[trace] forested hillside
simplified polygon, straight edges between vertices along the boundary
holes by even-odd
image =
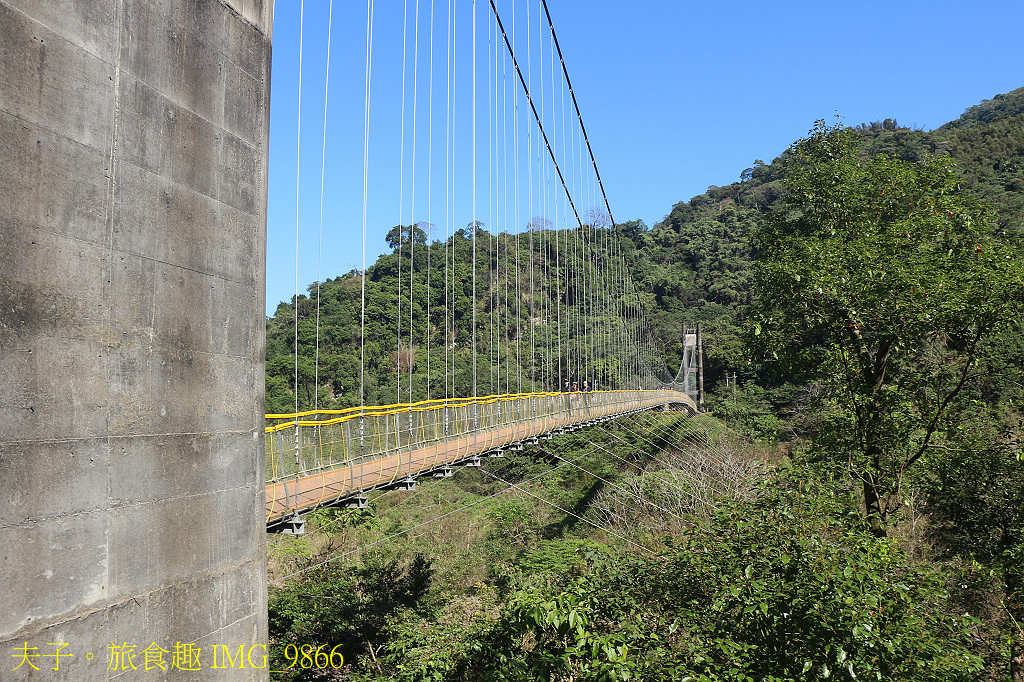
[[[656,307],[663,344],[670,349],[677,340],[678,319],[699,320],[709,323],[711,337],[706,345],[712,362],[708,372],[713,382],[724,377],[724,371],[753,372],[736,341],[738,317],[752,298],[752,253],[748,237],[785,194],[781,165],[778,158],[769,165],[758,159],[740,173],[740,181],[724,187],[711,186],[706,193],[675,205],[665,219],[648,230],[630,229],[627,234],[635,246],[633,276]],[[892,119],[852,127],[863,139],[864,156],[882,154],[917,163],[930,156],[947,154],[956,161],[964,187],[996,208],[998,227],[1020,237],[1024,229],[1024,87],[971,108],[957,120],[930,132],[905,128]]]
[[[662,350],[646,343],[648,321],[641,312],[642,298],[628,274],[620,228],[614,230],[596,223],[564,231],[533,224],[527,233],[489,233],[480,224],[457,231],[446,240],[430,242],[421,226],[395,226],[387,237],[392,250],[367,269],[365,283],[356,271],[308,288],[309,294],[298,297],[298,316],[291,304],[281,303],[267,325],[267,411],[279,413],[312,407],[339,408],[360,404],[386,404],[442,397],[557,390],[565,380],[588,381],[602,389],[656,385],[676,374],[665,366]]]
[[[752,380],[756,372],[739,339],[740,319],[752,299],[752,255],[749,236],[785,193],[778,160],[767,164],[758,159],[740,173],[740,182],[715,188],[673,207],[664,220],[651,227],[635,220],[615,225],[614,237],[598,216],[588,227],[586,239],[595,252],[583,255],[579,231],[540,229],[516,235],[476,226],[478,272],[520,272],[518,297],[486,281],[477,282],[478,353],[502,358],[516,377],[516,386],[548,388],[560,381],[553,319],[561,305],[573,305],[571,286],[560,288],[551,281],[624,256],[664,362],[651,358],[652,371],[675,370],[681,358],[680,330],[683,323],[705,322],[708,386],[718,385],[730,371]],[[468,395],[472,384],[471,371],[466,370],[472,312],[471,249],[473,232],[468,228],[427,248],[428,236],[416,226],[411,250],[408,227],[393,229],[388,241],[393,250],[368,268],[366,299],[367,341],[364,382],[368,402],[389,401],[397,394],[397,337],[409,334],[408,319],[398,320],[398,286],[403,273],[408,288],[409,259],[415,257],[413,337],[419,352],[414,361],[414,383],[425,387],[428,316],[435,350],[431,350],[433,395],[445,395],[443,329],[448,329],[459,369],[447,382],[452,395]],[[957,163],[964,187],[995,207],[999,227],[1016,236],[1024,223],[1024,87],[969,109],[960,119],[929,132],[902,127],[891,119],[852,128],[863,138],[864,155],[886,154],[909,162],[948,153]],[[359,387],[360,278],[355,270],[320,285],[320,370],[312,366],[316,350],[316,284],[299,297],[299,407],[311,406],[314,374],[320,377],[321,407],[342,407],[356,404]],[[293,407],[295,314],[291,303],[281,303],[267,323],[267,412],[281,412]],[[507,383],[480,365],[478,382],[487,394]],[[607,386],[612,373],[603,367],[592,379]],[[602,318],[592,327],[602,334],[615,322]],[[592,374],[596,369],[576,365],[568,375]]]
[[[735,182],[680,203],[654,227],[635,222],[492,236],[476,225],[480,271],[494,263],[521,274],[519,292],[469,282],[472,232],[409,254],[408,228],[393,230],[394,249],[367,272],[368,329],[366,394],[384,402],[410,374],[439,393],[471,391],[470,321],[476,305],[480,352],[492,358],[476,376],[478,393],[548,388],[564,376],[591,377],[605,386],[625,385],[679,363],[681,325],[703,322],[710,414],[691,419],[651,413],[634,422],[594,427],[424,487],[408,505],[385,493],[364,512],[319,512],[309,539],[272,541],[273,570],[282,576],[358,547],[375,547],[355,561],[307,571],[271,595],[271,637],[280,670],[304,642],[345,652],[344,679],[387,680],[972,680],[1024,682],[1024,450],[1024,87],[970,108],[957,120],[927,133],[884,121],[850,127],[818,125],[769,164],[757,159]],[[357,342],[361,277],[353,272],[320,288],[320,404],[352,404],[359,363]],[[413,338],[436,333],[447,363],[396,343],[401,315],[389,309],[404,266],[447,252],[463,273],[431,294],[412,315]],[[283,303],[268,323],[268,410],[292,407],[293,307]],[[558,285],[600,264],[621,262],[636,286],[602,284],[605,318],[582,291]],[[314,312],[310,297],[299,297],[300,406],[312,403]],[[642,366],[625,367],[612,340],[624,321],[655,337]],[[593,314],[596,344],[575,332],[556,338],[569,318]],[[280,679],[329,679],[338,672],[293,668]],[[401,543],[372,544],[423,527]],[[531,262],[542,287],[525,286]]]

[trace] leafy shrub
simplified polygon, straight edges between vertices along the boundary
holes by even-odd
[[[811,680],[974,680],[982,662],[968,647],[973,618],[951,613],[939,574],[910,564],[893,541],[878,537],[829,488],[800,477],[781,476],[773,479],[758,502],[730,504],[705,526],[693,528],[678,544],[653,556],[591,555],[589,572],[567,574],[552,584],[529,583],[511,595],[499,620],[475,650],[471,670],[496,679],[565,679]]]

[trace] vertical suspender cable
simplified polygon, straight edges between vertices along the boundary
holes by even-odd
[[[322,254],[323,216],[327,123],[329,92],[330,54],[333,11],[333,0],[329,4],[329,15],[325,72],[324,105],[321,175],[320,208],[318,239],[316,306],[316,321],[315,328],[316,340],[314,364],[314,409],[318,409],[319,381],[318,377],[319,363],[320,331],[320,307]]]
[[[561,247],[561,241],[566,227],[559,218],[559,208],[562,204],[562,200],[559,196],[555,203],[556,276],[558,293],[557,322],[559,337],[558,351],[560,362],[564,361],[564,379],[572,380],[570,365],[571,359],[568,347],[568,334],[564,323],[563,310],[568,313],[562,305],[563,293],[567,291],[566,280],[565,252]],[[565,159],[565,149],[564,126],[560,130],[556,116],[558,110],[555,89],[553,63],[553,55],[548,49],[548,65],[551,101],[552,136],[554,140],[555,150],[559,152],[559,142],[561,146],[560,157]],[[571,198],[571,193],[567,185],[565,194]],[[565,331],[565,342],[563,345],[563,331]],[[565,296],[566,303],[569,298]]]
[[[541,4],[545,14],[557,54],[562,67],[565,80],[579,121],[579,125],[593,165],[595,176],[601,189],[602,196],[612,224],[614,225],[611,211],[596,164],[579,109],[567,70],[554,29],[549,10],[547,5],[546,0],[541,0]]]
[[[519,174],[519,130],[517,112],[517,92],[513,87],[512,116],[512,138],[513,208],[511,222],[511,226],[514,231],[514,265],[515,277],[514,292],[516,303],[515,329],[516,337],[516,393],[520,395],[523,391],[522,384],[523,370],[522,347],[523,328],[522,307],[522,294],[520,288],[520,223],[521,213],[520,209]],[[514,44],[516,25],[515,6],[513,4],[512,39]],[[503,84],[507,78],[507,61],[503,72]]]
[[[495,114],[496,98],[494,94],[494,73],[492,67],[492,36],[493,22],[488,15],[487,28],[487,98],[486,102],[487,116],[487,193],[488,215],[492,230],[496,230],[496,203],[491,191],[496,191],[495,174],[496,155],[495,151],[496,143]],[[497,357],[495,353],[496,343],[495,312],[495,298],[496,292],[494,262],[494,243],[489,233],[487,239],[488,278],[487,283],[488,319],[485,323],[488,327],[488,375],[489,385],[488,394],[492,395],[498,392],[495,387]]]
[[[446,44],[446,124],[445,159],[446,168],[445,213],[445,264],[444,268],[445,278],[445,326],[443,339],[445,348],[445,400],[449,399],[453,396],[449,382],[449,347],[453,345],[453,332],[451,324],[451,314],[452,300],[449,296],[449,279],[452,269],[450,265],[453,254],[449,253],[454,247],[452,224],[454,219],[452,212],[452,154],[453,148],[452,121],[453,117],[452,94],[452,60],[455,19],[452,0],[448,0],[448,20]]]
[[[406,54],[407,32],[407,0],[403,4],[402,41],[402,90],[400,112],[401,117],[400,136],[400,160],[398,216],[398,233],[397,288],[396,359],[396,374],[397,378],[396,397],[396,404],[401,402],[401,390],[402,336],[401,332],[402,316],[402,272],[403,238],[404,227],[402,223],[403,219],[404,195],[404,151],[406,78],[407,62]],[[410,225],[410,238],[412,230]]]
[[[477,130],[477,97],[476,92],[477,88],[476,67],[478,55],[476,45],[476,0],[472,0],[472,100],[471,113],[472,117],[471,134],[471,153],[472,159],[471,166],[472,220],[471,224],[472,234],[472,358],[472,392],[474,398],[478,397],[477,374],[477,353],[476,286],[477,224],[476,170],[477,160],[477,148],[476,144]]]
[[[540,0],[548,23],[549,28],[561,65],[566,84],[570,94],[579,123],[580,131],[587,148],[593,168],[595,177],[607,210],[612,231],[612,237],[618,237],[614,233],[614,227],[615,223],[603,184],[600,176],[589,140],[583,123],[581,114],[561,51],[553,25],[549,9],[545,0]],[[641,324],[638,315],[641,308],[637,307],[636,328],[638,332]],[[638,377],[641,371],[638,363],[637,369]],[[637,306],[641,305],[638,295],[637,297]],[[638,362],[640,358],[638,354]]]
[[[294,405],[296,432],[298,434],[298,402],[299,398],[298,381],[298,332],[299,300],[298,296],[299,286],[299,220],[301,159],[301,138],[302,68],[304,5],[304,0],[300,5],[299,58],[297,117],[296,174],[296,200],[295,259],[295,292],[293,301],[294,353]]]
[[[372,42],[373,8],[373,0],[367,0],[366,58],[364,102],[364,139],[362,213],[362,246],[360,328],[360,390],[359,405],[361,409],[365,404],[365,334],[366,290],[366,244],[368,191],[368,168],[369,126]]]
[[[418,65],[419,43],[419,0],[415,0],[414,9],[413,91],[412,110],[412,136],[410,198],[409,245],[410,252],[409,285],[409,342],[407,350],[407,358],[409,374],[408,396],[410,405],[414,402],[413,389],[414,339],[414,278],[416,231],[418,226],[415,219],[416,197],[416,170],[418,119]]]
[[[536,229],[534,222],[533,151],[533,138],[532,127],[527,126],[527,152],[526,156],[527,178],[528,236],[528,245],[530,276],[530,296],[528,310],[530,321],[531,350],[530,373],[531,391],[537,391],[536,325],[537,312],[537,289],[535,278],[535,259],[534,233]],[[526,34],[527,38],[527,72],[532,84],[532,42],[530,12],[530,6],[527,2]]]
[[[538,115],[528,88],[517,61],[495,5],[494,0],[488,0],[499,29],[502,34],[505,44],[513,63],[514,67],[527,98],[533,111],[541,133],[547,145],[550,156],[560,179],[567,199],[571,206],[578,225],[582,225],[570,192],[548,139],[539,115]]]
[[[518,347],[513,355],[510,335],[511,329],[519,329],[519,321],[517,317],[515,325],[509,325],[509,287],[512,277],[509,267],[509,231],[511,227],[509,219],[508,186],[509,166],[508,150],[509,128],[508,130],[507,71],[504,59],[502,65],[501,91],[502,95],[502,178],[503,200],[503,220],[502,233],[504,237],[504,316],[501,327],[505,330],[506,354],[506,393],[518,393],[511,388],[511,364],[514,358],[518,366]]]
[[[430,381],[431,339],[432,324],[431,311],[431,252],[432,248],[431,231],[433,227],[431,223],[432,193],[432,174],[434,83],[433,69],[434,59],[434,0],[430,0],[429,58],[428,119],[427,205],[427,276],[426,301],[427,311],[425,329],[426,357],[425,389],[427,401],[431,399]]]

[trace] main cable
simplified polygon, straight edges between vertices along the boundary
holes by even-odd
[[[517,74],[533,113],[550,155],[578,224],[583,226],[571,195],[541,121],[533,102],[530,92],[517,61],[514,52],[499,15],[494,0],[489,0],[490,6],[494,15]]]
[[[600,176],[590,143],[583,122],[580,110],[569,77],[567,69],[557,38],[546,0],[541,0],[541,4],[545,14],[553,41],[562,69],[563,73],[577,116],[581,132],[593,165],[594,170],[612,225],[614,224],[610,207]]]

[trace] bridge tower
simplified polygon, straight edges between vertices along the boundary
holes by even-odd
[[[210,669],[215,644],[232,656],[230,679],[266,679],[261,662],[267,627],[263,457],[264,291],[272,0],[75,0],[0,0],[0,580],[0,678],[23,679],[58,665],[66,680],[114,677],[111,645],[126,645],[117,672],[134,663],[142,675],[143,650],[154,642],[169,667],[177,644],[198,646],[201,670]],[[17,672],[11,653],[38,646]],[[250,655],[239,667],[238,647]],[[53,643],[67,643],[58,659]]]

